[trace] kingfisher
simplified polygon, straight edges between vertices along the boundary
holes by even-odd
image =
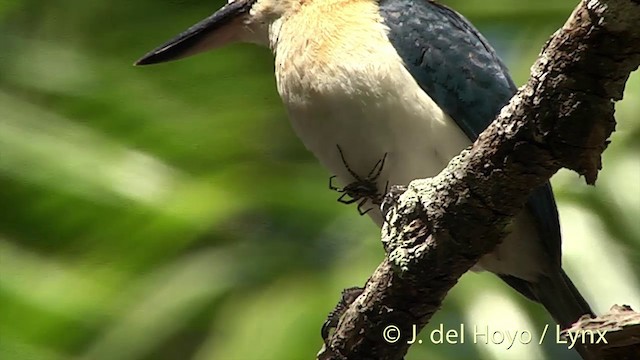
[[[213,14],[144,56],[135,64],[144,65],[171,61],[237,42],[250,42],[269,48],[274,54],[277,89],[296,134],[324,167],[346,185],[341,191],[358,198],[357,190],[363,188],[383,193],[389,185],[407,185],[411,180],[435,176],[458,154],[473,143],[515,93],[517,89],[506,67],[490,44],[470,22],[453,9],[431,0],[231,0]],[[526,297],[543,305],[560,326],[567,328],[584,314],[593,315],[591,308],[563,270],[561,264],[561,236],[558,214],[551,186],[547,183],[533,191],[524,208],[509,225],[509,233],[493,252],[482,257],[473,269],[490,271]],[[384,223],[383,215],[378,207],[367,213],[379,227]],[[360,194],[363,199],[377,205],[374,197]]]

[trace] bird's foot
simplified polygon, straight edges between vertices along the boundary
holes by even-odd
[[[391,209],[396,207],[399,198],[408,188],[404,186],[396,185],[391,187],[391,189],[382,197],[381,206],[381,210],[385,223],[388,222],[388,215]]]
[[[321,332],[322,337],[325,344],[327,344],[332,330],[336,328],[341,317],[347,309],[356,299],[364,290],[364,288],[356,287],[353,287],[342,290],[341,298],[333,310],[329,314],[325,322],[322,327]]]

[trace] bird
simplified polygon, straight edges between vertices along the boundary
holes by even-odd
[[[254,43],[273,52],[276,87],[295,133],[318,161],[344,184],[354,184],[363,179],[371,180],[378,191],[383,192],[388,185],[406,185],[413,180],[437,175],[449,161],[474,142],[481,132],[491,123],[518,90],[506,66],[484,36],[462,15],[449,7],[432,0],[231,0],[211,15],[142,57],[135,65],[146,65],[172,61],[239,42]],[[589,305],[561,267],[561,235],[559,217],[551,185],[547,183],[533,190],[523,209],[509,225],[509,232],[493,252],[483,256],[473,269],[492,272],[524,296],[543,305],[561,328],[568,328],[583,315],[595,316]],[[381,227],[384,220],[379,207],[366,213]],[[341,190],[353,196],[357,186],[346,187]],[[383,158],[384,167],[370,176]]]

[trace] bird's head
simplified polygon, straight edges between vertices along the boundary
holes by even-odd
[[[304,0],[229,0],[229,2],[210,16],[196,24],[174,38],[150,52],[137,61],[135,65],[145,65],[170,61],[190,56],[205,51],[215,49],[234,42],[245,42],[254,43],[265,46],[270,46],[274,41],[283,19],[296,12]]]

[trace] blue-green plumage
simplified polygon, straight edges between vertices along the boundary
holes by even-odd
[[[516,92],[516,87],[508,73],[507,69],[484,37],[465,19],[455,11],[436,3],[425,1],[399,0],[383,0],[380,5],[380,11],[385,23],[389,28],[389,39],[422,89],[452,118],[471,140],[475,140],[497,115],[500,110]],[[546,185],[537,190],[531,197],[528,205],[534,214],[547,243],[547,249],[551,256],[560,262],[560,227],[555,203],[550,185]]]
[[[460,14],[443,5],[428,0],[381,0],[379,7],[384,23],[389,29],[388,38],[421,88],[449,115],[471,140],[475,140],[482,131],[491,123],[517,90],[505,66],[487,40]],[[561,268],[561,235],[557,209],[551,187],[548,183],[533,191],[527,203],[527,208],[533,217],[543,246],[552,266],[556,267],[561,282],[572,292],[584,312],[591,312],[588,306]],[[498,274],[501,278],[526,296],[537,301],[546,302],[539,288],[525,280],[505,274]]]
[[[505,66],[483,36],[466,20],[453,10],[433,2],[405,0],[383,0],[380,4],[380,12],[389,30],[389,39],[409,70],[423,90],[459,125],[469,138],[475,139],[488,125],[516,91],[516,87],[510,77]]]

